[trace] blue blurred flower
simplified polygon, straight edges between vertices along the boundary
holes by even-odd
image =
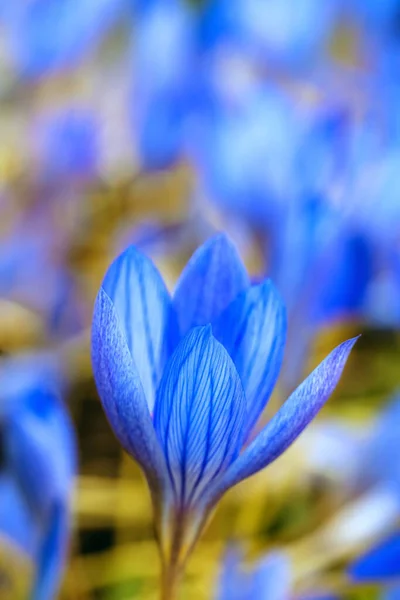
[[[282,362],[286,328],[285,308],[270,280],[251,286],[245,269],[235,249],[225,236],[219,235],[209,241],[195,253],[182,274],[172,300],[158,272],[150,261],[132,246],[110,266],[97,297],[92,327],[92,356],[95,378],[105,411],[116,434],[123,446],[140,464],[148,480],[155,507],[158,531],[164,551],[172,552],[175,560],[184,560],[180,552],[189,552],[213,506],[228,489],[271,463],[295,440],[326,401],[336,386],[355,339],[346,342],[336,348],[293,393],[280,410],[249,445],[242,451],[273,390]]]
[[[0,17],[6,39],[19,72],[24,76],[31,78],[37,77],[54,70],[67,67],[78,61],[85,52],[96,44],[99,40],[116,22],[126,5],[126,0],[82,0],[79,4],[79,10],[76,9],[76,3],[72,0],[29,0],[16,0],[12,2],[5,2],[1,8]]]
[[[390,536],[365,553],[359,558],[355,560],[349,568],[349,574],[352,579],[356,581],[383,581],[393,579],[400,577],[400,533],[395,533]]]
[[[78,178],[82,180],[87,180],[92,178],[96,175],[98,170],[100,149],[99,136],[99,121],[94,111],[82,106],[69,107],[51,111],[47,111],[37,119],[33,125],[32,137],[35,159],[39,159],[39,170],[45,180],[55,180],[58,185],[67,178]]]
[[[255,599],[282,600],[287,600],[296,598],[304,600],[313,598],[315,600],[333,600],[335,596],[324,591],[315,589],[305,592],[300,595],[293,592],[294,580],[291,561],[284,551],[278,550],[270,552],[263,558],[250,570],[244,570],[242,564],[242,555],[236,548],[230,548],[227,553],[224,560],[216,596],[216,600],[251,600]]]
[[[58,233],[54,230],[49,234],[32,233],[32,229],[39,226],[33,219],[31,224],[29,218],[6,238],[0,241],[0,296],[17,302],[38,313],[44,320],[49,333],[56,335],[75,332],[81,327],[81,317],[79,304],[76,297],[76,291],[72,277],[65,265],[56,263],[55,238]]]
[[[300,0],[294,3],[289,0],[238,0],[234,3],[224,0],[217,0],[213,2],[208,2],[208,9],[204,17],[203,34],[206,45],[226,43],[238,47],[244,52],[268,64],[275,63],[294,66],[311,57],[318,58],[323,50],[335,25],[338,3],[334,0],[328,0],[322,3],[317,0]]]
[[[70,502],[76,462],[75,439],[71,423],[59,396],[59,385],[52,366],[38,357],[29,356],[4,360],[0,366],[0,431],[2,450],[0,470],[0,533],[3,537],[3,543],[7,543],[7,539],[34,562],[34,581],[30,599],[35,600],[50,600],[55,597],[63,572],[68,545],[70,524]]]
[[[251,572],[243,572],[241,553],[234,549],[230,549],[225,557],[215,600],[246,600],[266,598],[273,600],[286,600],[293,596],[291,567],[289,558],[282,552],[272,552],[259,562]]]
[[[363,458],[362,472],[359,476],[363,481],[369,483],[384,482],[394,485],[400,493],[400,450],[398,442],[398,433],[400,426],[400,397],[396,395],[378,415],[374,421],[366,438],[362,448]]]
[[[370,30],[373,29],[378,30],[383,27],[387,28],[394,24],[399,15],[399,4],[398,0],[352,0],[349,3],[350,7],[354,10],[354,14],[363,20],[364,24],[369,24]]]
[[[134,43],[134,81],[132,95],[133,127],[142,168],[147,169],[162,169],[181,158],[183,148],[185,124],[192,105],[197,74],[194,69],[195,65],[195,25],[194,16],[188,4],[182,0],[157,0],[138,7],[135,24]]]
[[[199,119],[200,124],[197,137],[190,149],[201,179],[201,184],[217,204],[248,219],[251,223],[273,229],[285,206],[298,196],[299,182],[295,168],[295,163],[299,148],[299,144],[304,134],[304,125],[294,104],[287,95],[277,88],[272,86],[251,84],[239,92],[238,98],[220,98],[220,93],[216,92],[213,102]]]

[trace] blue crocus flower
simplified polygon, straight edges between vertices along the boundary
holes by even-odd
[[[68,0],[61,2],[57,0],[16,0],[12,2],[5,2],[0,14],[5,36],[19,72],[24,76],[31,78],[37,77],[51,71],[69,66],[74,63],[106,33],[122,14],[122,10],[126,4],[126,0],[82,0],[77,11],[75,2]]]
[[[2,450],[0,470],[0,534],[3,544],[11,544],[31,560],[34,566],[33,588],[29,597],[33,600],[50,600],[55,597],[63,573],[68,545],[70,524],[70,499],[75,471],[75,439],[71,423],[59,398],[54,369],[41,359],[30,356],[4,360],[0,366],[0,431]]]
[[[283,453],[318,412],[335,388],[355,340],[350,340],[337,347],[292,394],[280,410],[253,440],[252,432],[270,396],[278,376],[283,356],[286,328],[285,307],[270,280],[251,286],[245,269],[234,247],[225,236],[219,235],[207,242],[194,255],[181,275],[172,300],[155,265],[134,247],[130,247],[110,267],[104,279],[95,304],[92,332],[92,357],[95,379],[106,414],[122,446],[139,462],[147,478],[152,495],[164,564],[169,569],[181,568],[216,503],[229,488],[264,468]]]

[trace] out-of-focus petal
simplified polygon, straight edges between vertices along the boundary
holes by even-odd
[[[116,23],[127,3],[123,0],[84,0],[80,2],[78,11],[74,2],[70,0],[59,2],[55,0],[36,0],[28,2],[17,1],[6,4],[1,14],[5,28],[5,37],[13,56],[15,63],[22,74],[27,77],[38,77],[49,71],[69,66],[77,62],[86,51],[94,46],[109,29]]]
[[[111,301],[120,332],[129,350],[142,384],[149,407],[150,413],[153,409],[156,392],[164,365],[176,341],[177,331],[177,325],[170,297],[161,276],[150,259],[146,257],[132,245],[114,261],[108,270],[102,285],[103,290]]]
[[[223,473],[238,454],[243,440],[243,429],[245,413],[245,400],[242,385],[233,363],[223,346],[213,338],[210,326],[193,329],[182,341],[168,363],[158,393],[154,417],[155,427],[165,454],[169,473],[174,490],[176,501],[182,507],[193,505],[210,482]]]
[[[226,0],[218,0],[211,5],[205,26],[206,41],[217,43],[222,39],[229,40],[230,44],[238,45],[245,52],[272,63],[284,63],[292,66],[311,56],[319,47],[322,52],[321,45],[325,40],[334,24],[337,6],[336,2],[328,0],[322,4],[316,0],[300,0],[294,4],[288,0],[238,0],[233,4]]]
[[[248,436],[259,417],[267,402],[278,377],[283,358],[286,333],[286,311],[280,296],[270,280],[250,288],[241,294],[224,312],[213,325],[213,330],[216,338],[224,345],[234,362],[240,376],[246,394],[247,413],[246,436]]]
[[[399,600],[400,598],[400,587],[399,585],[395,585],[388,588],[384,590],[383,594],[381,594],[381,599],[384,600]]]
[[[32,596],[32,600],[51,600],[56,597],[57,592],[61,582],[61,577],[65,564],[67,554],[70,520],[69,510],[64,504],[56,504],[53,508],[52,514],[49,523],[40,552],[38,568]]]
[[[182,336],[192,327],[210,323],[235,299],[238,294],[248,287],[249,282],[246,270],[234,246],[225,235],[220,234],[212,238],[197,250],[189,261],[178,282],[173,301],[178,317],[181,332]]]
[[[163,477],[165,462],[154,429],[142,384],[127,343],[125,335],[113,304],[106,292],[101,287],[95,305],[92,329],[92,358],[94,375],[104,410],[115,433],[123,447],[141,464],[150,483],[159,484]]]
[[[370,550],[350,566],[349,573],[352,579],[358,581],[373,580],[391,578],[395,578],[400,576],[400,534],[396,533]]]
[[[233,547],[228,549],[222,563],[222,568],[217,588],[216,600],[243,600],[246,598],[247,584],[247,580],[241,568],[242,554],[237,548]]]
[[[251,579],[251,591],[248,598],[267,598],[270,600],[287,600],[291,597],[292,587],[291,567],[289,558],[283,552],[274,552],[265,557],[258,565],[253,574]]]
[[[58,405],[58,400],[50,395],[46,398],[42,393],[43,404],[48,403],[43,409],[42,414],[34,414],[27,403],[22,403],[21,410],[16,410],[8,420],[4,435],[7,448],[7,457],[15,476],[18,480],[28,502],[35,513],[48,516],[49,512],[57,501],[68,501],[72,488],[75,465],[75,445],[72,427],[64,413],[65,409]]]
[[[211,491],[210,495],[223,493],[225,490],[262,469],[274,460],[287,449],[319,411],[327,400],[337,385],[350,352],[354,344],[358,338],[353,338],[343,343],[333,350],[325,359],[292,394],[278,412],[264,428],[254,441],[234,463],[226,474],[218,489]]]
[[[2,473],[0,477],[0,538],[4,536],[6,543],[9,539],[20,550],[27,554],[31,559],[35,559],[38,551],[40,535],[40,527],[38,522],[36,522],[31,511],[11,475]]]
[[[165,2],[146,2],[138,11],[134,36],[134,80],[132,104],[133,110],[133,126],[142,167],[147,170],[164,169],[180,158],[183,150],[185,135],[185,126],[193,99],[192,89],[196,82],[192,75],[196,38],[193,12],[186,2],[179,0],[169,0]]]

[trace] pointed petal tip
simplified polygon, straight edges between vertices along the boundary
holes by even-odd
[[[219,231],[207,239],[204,244],[204,247],[218,247],[226,251],[232,251],[239,254],[237,246],[230,236],[224,231]]]
[[[214,497],[218,497],[229,488],[265,467],[281,455],[294,441],[316,415],[331,395],[340,379],[350,353],[359,336],[357,336],[344,342],[335,348],[298,387],[291,395],[276,414],[232,466],[220,488],[215,488]]]
[[[176,285],[173,300],[174,306],[177,313],[182,335],[186,334],[191,328],[211,322],[244,290],[249,286],[249,280],[247,272],[236,247],[223,232],[210,238],[194,252],[183,271]]]
[[[332,352],[333,353],[340,353],[343,351],[348,354],[349,354],[352,349],[358,340],[361,336],[361,334],[358,335],[343,342],[335,348]]]

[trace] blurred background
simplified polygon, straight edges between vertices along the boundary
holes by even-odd
[[[147,488],[136,465],[119,447],[106,421],[95,388],[90,365],[90,327],[93,302],[108,264],[132,242],[154,259],[171,289],[187,260],[204,239],[223,230],[234,240],[254,280],[270,275],[284,297],[289,314],[289,334],[279,386],[266,409],[265,421],[335,343],[362,332],[339,387],[320,416],[279,461],[226,496],[189,565],[181,597],[195,599],[219,598],[216,584],[227,545],[241,547],[245,569],[278,548],[290,562],[290,597],[380,598],[392,583],[353,581],[346,571],[347,563],[398,527],[400,512],[400,400],[395,399],[400,380],[400,7],[398,0],[82,0],[0,0],[0,599],[28,598],[42,568],[63,581],[59,597],[65,600],[120,600],[157,598],[159,568]],[[72,532],[65,575],[60,566],[69,528]]]

